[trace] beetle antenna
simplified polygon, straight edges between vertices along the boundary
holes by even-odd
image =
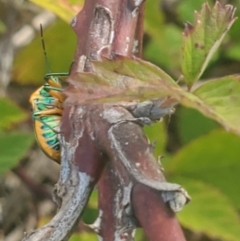
[[[40,29],[41,41],[44,55],[45,63],[46,66],[45,66],[49,74],[50,73],[51,73],[49,62],[47,57],[47,53],[46,51],[44,39],[43,34],[43,28],[41,23],[40,25]]]

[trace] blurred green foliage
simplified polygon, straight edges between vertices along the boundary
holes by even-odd
[[[53,12],[60,17],[60,18],[69,23],[74,16],[80,11],[84,2],[84,0],[67,0],[69,1],[55,0],[41,1],[39,0],[29,0],[34,3],[35,3],[44,8],[48,9],[48,10]]]
[[[240,220],[239,216],[240,204],[240,174],[240,140],[239,136],[225,131],[214,121],[191,109],[180,107],[174,119],[174,123],[158,123],[153,126],[144,128],[151,141],[157,141],[155,152],[156,156],[165,154],[166,158],[163,162],[168,180],[179,183],[186,188],[193,199],[191,203],[178,215],[182,225],[193,232],[204,232],[211,238],[217,238],[223,241],[238,241],[240,236]],[[191,0],[171,1],[170,7],[166,7],[166,1],[150,0],[146,2],[146,14],[145,25],[146,41],[144,45],[144,58],[154,63],[164,69],[176,79],[181,76],[182,51],[182,33],[185,21],[194,22],[194,10],[200,10],[201,6],[205,1],[199,0]],[[0,172],[5,172],[15,165],[23,158],[33,143],[33,135],[16,131],[14,125],[27,119],[26,112],[7,99],[0,99],[0,111],[1,115],[0,124],[0,157],[1,161]],[[67,23],[59,20],[43,32],[51,72],[67,72],[72,61],[76,44],[76,38],[74,33]],[[40,37],[38,35],[35,40],[16,55],[13,71],[13,80],[23,85],[41,85],[47,70],[42,50]],[[236,21],[226,37],[212,61],[203,75],[203,79],[238,73],[240,67],[239,63],[240,55],[240,21]],[[87,223],[93,222],[97,214],[97,191],[94,191],[82,219]],[[79,240],[96,240],[97,236],[91,233],[81,232],[73,235],[70,241]],[[75,14],[73,10],[66,15],[63,10],[54,9],[54,12],[68,22]],[[236,16],[240,16],[240,0],[224,1],[224,3],[228,2],[237,7]],[[34,0],[38,4],[44,3],[45,8],[53,11],[52,6],[48,1]],[[166,147],[168,145],[177,145],[178,152],[169,153]],[[138,231],[136,240],[144,240],[142,231]],[[167,132],[167,128],[171,129],[173,124],[175,133]],[[168,135],[176,141],[171,144]],[[208,1],[211,6],[213,1]]]
[[[32,145],[34,140],[34,136],[32,133],[18,132],[14,132],[10,133],[0,133],[0,146],[1,150],[0,155],[1,162],[0,169],[0,175],[7,171],[16,165],[21,159],[25,157],[28,151]]]
[[[239,151],[240,143],[240,139],[237,135],[228,133],[220,128],[218,124],[194,110],[181,107],[177,111],[174,124],[178,134],[174,136],[179,142],[180,148],[177,153],[166,154],[167,158],[163,159],[163,163],[168,179],[173,182],[180,183],[186,188],[192,197],[192,202],[179,213],[179,218],[183,226],[190,230],[197,233],[202,232],[211,238],[217,238],[224,241],[239,240],[240,235],[239,200],[240,186],[239,188],[240,178],[239,174],[240,168],[240,155]],[[182,59],[180,55],[181,37],[181,33],[184,29],[179,27],[179,24],[187,21],[193,23],[195,10],[200,10],[201,4],[206,1],[198,1],[184,0],[175,5],[173,12],[173,21],[166,22],[162,19],[168,17],[161,11],[159,25],[148,23],[146,26],[147,33],[155,39],[148,41],[144,52],[147,59],[155,63],[173,75],[176,79],[180,77],[181,72],[179,66],[181,65]],[[238,62],[240,55],[240,41],[239,36],[240,26],[240,22],[236,21],[225,38],[217,53],[211,62],[203,76],[205,79],[225,75],[238,73],[240,66]],[[240,1],[228,1],[236,7],[236,16],[239,16]],[[150,16],[159,13],[157,8],[150,7]],[[146,18],[147,22],[155,17]],[[209,5],[213,5],[213,1],[208,1]],[[147,26],[156,26],[155,30]],[[151,4],[148,0],[147,7]],[[229,115],[227,111],[225,115]]]
[[[24,157],[25,157],[28,151],[34,142],[34,135],[31,133],[20,132],[16,130],[15,126],[22,122],[26,120],[28,116],[26,112],[10,100],[7,98],[0,98],[0,111],[1,115],[0,124],[0,158],[1,162],[0,169],[0,175],[8,171],[13,167]]]
[[[27,113],[14,103],[10,100],[7,98],[0,98],[0,110],[1,114],[0,127],[0,131],[2,131],[5,129],[10,129],[13,125],[23,121],[26,120],[27,116]]]
[[[201,136],[207,134],[211,131],[216,128],[219,128],[219,126],[214,120],[207,118],[201,114],[201,113],[196,110],[183,107],[179,108],[176,114],[178,117],[177,128],[179,132],[180,140],[182,145],[184,145]]]
[[[190,205],[178,214],[179,218],[182,225],[187,228],[193,231],[198,232],[203,232],[212,238],[223,240],[233,240],[238,241],[240,233],[239,226],[239,216],[236,209],[234,207],[228,197],[221,192],[216,187],[204,182],[202,182],[194,178],[186,178],[177,176],[179,177],[172,181],[183,183],[187,189],[191,194],[193,201]]]
[[[74,51],[76,47],[76,37],[72,30],[67,23],[61,20],[57,20],[57,21],[47,29],[43,31],[43,35],[47,56],[48,62],[47,64],[44,58],[44,52],[42,46],[40,34],[27,46],[18,53],[14,61],[13,78],[15,81],[21,84],[33,84],[39,86],[44,83],[44,75],[49,72],[49,70],[53,73],[68,72],[72,62],[73,61]]]

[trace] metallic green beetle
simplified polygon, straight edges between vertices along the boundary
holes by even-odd
[[[67,76],[69,73],[49,73],[44,76],[45,81],[44,85],[39,88],[31,95],[29,100],[32,106],[32,118],[34,123],[34,127],[35,135],[39,145],[45,154],[52,159],[60,163],[60,146],[58,138],[59,128],[60,123],[63,109],[63,104],[65,97],[62,92],[62,86],[60,81],[58,77],[63,76]],[[41,38],[45,61],[48,68],[48,63],[43,36],[42,26],[40,25]]]
[[[62,114],[63,106],[63,102],[65,98],[62,92],[62,88],[61,84],[59,80],[54,74],[50,74],[52,75],[47,75],[45,79],[46,83],[34,92],[31,96],[29,100],[32,106],[32,117],[34,124],[34,128],[37,141],[43,151],[47,156],[56,161],[60,163],[60,146],[58,138],[59,128],[60,123]],[[64,73],[60,76],[68,75]]]

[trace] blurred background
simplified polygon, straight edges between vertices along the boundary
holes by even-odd
[[[39,148],[34,136],[29,97],[36,89],[44,83],[44,76],[49,71],[44,57],[40,34],[40,22],[43,26],[44,38],[49,65],[52,73],[68,72],[70,66],[73,59],[76,45],[76,36],[70,26],[70,21],[82,7],[84,0],[51,0],[47,1],[37,0],[26,1],[22,0],[0,0],[0,240],[11,241],[17,241],[21,240],[25,231],[29,231],[38,227],[49,221],[56,212],[56,206],[53,202],[51,196],[54,186],[58,179],[59,165],[48,158]],[[178,106],[174,115],[159,123],[144,129],[150,140],[156,143],[155,152],[156,158],[160,155],[164,156],[162,163],[168,180],[180,184],[186,188],[193,199],[178,216],[188,241],[240,241],[240,137],[228,132],[217,123],[205,117],[195,110],[185,108]],[[144,45],[143,58],[159,66],[177,80],[181,77],[182,41],[182,34],[185,22],[194,23],[194,10],[200,11],[202,4],[206,1],[198,0],[148,0],[146,4]],[[232,74],[238,74],[240,70],[240,23],[238,19],[231,29],[204,74],[201,81]],[[83,223],[91,224],[96,218],[98,214],[97,205],[97,190],[95,190],[83,215],[83,221],[79,221],[71,241],[78,240],[97,240],[97,236]],[[237,8],[235,16],[240,16],[240,0],[221,0],[220,4],[232,4]],[[136,240],[141,241],[146,240],[143,232],[139,229],[136,235]],[[208,0],[209,5],[213,7],[215,0]]]

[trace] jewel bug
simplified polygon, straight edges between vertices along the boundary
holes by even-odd
[[[60,145],[58,137],[59,132],[59,128],[62,114],[63,107],[63,103],[65,98],[62,92],[62,86],[60,81],[58,77],[63,76],[67,76],[69,73],[52,73],[49,71],[51,73],[46,74],[44,78],[45,82],[44,85],[39,88],[31,95],[29,100],[32,106],[32,119],[33,119],[35,135],[38,143],[43,152],[50,158],[60,163]],[[45,62],[48,66],[47,56],[44,42],[42,26],[40,25],[41,38],[44,54]]]

